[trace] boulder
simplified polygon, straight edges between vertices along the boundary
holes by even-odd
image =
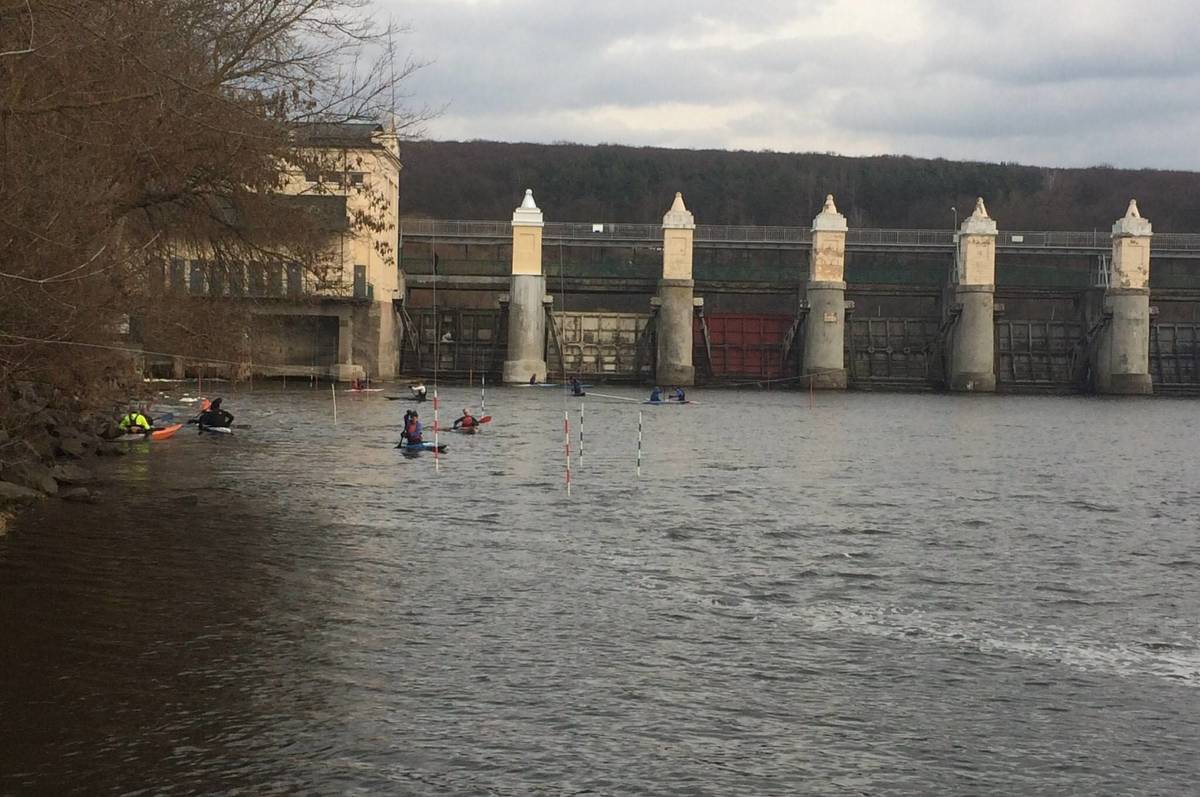
[[[43,493],[53,495],[58,492],[58,485],[47,467],[38,463],[27,462],[21,464],[6,466],[3,472],[3,477],[5,481]]]
[[[38,500],[42,497],[41,493],[23,486],[6,481],[0,481],[0,505],[11,503],[24,503]]]
[[[87,449],[87,445],[83,437],[75,433],[64,433],[59,439],[57,443],[57,452],[60,456],[69,457],[75,459],[81,459],[86,453]]]
[[[99,445],[96,452],[98,456],[122,456],[129,454],[129,449],[126,444],[106,442]]]
[[[59,498],[65,501],[77,503],[97,503],[97,495],[86,488],[82,487],[69,487],[59,492]]]
[[[90,471],[77,465],[69,463],[65,463],[51,467],[50,474],[58,484],[75,485],[89,484],[96,480],[96,476]]]

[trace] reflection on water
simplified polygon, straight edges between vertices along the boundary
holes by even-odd
[[[139,448],[115,464],[105,503],[93,507],[47,503],[0,542],[0,793],[108,793],[281,792],[435,794],[663,794],[1085,792],[1185,793],[1195,788],[1200,697],[1197,458],[1194,404],[1174,401],[857,395],[819,396],[695,391],[695,407],[654,407],[588,398],[584,454],[569,501],[563,488],[563,409],[577,435],[579,402],[548,390],[489,390],[490,427],[478,436],[452,435],[438,474],[429,455],[408,459],[393,448],[405,404],[374,397],[340,400],[335,427],[327,392],[235,393],[225,401],[249,427],[230,440],[190,436]],[[478,389],[442,388],[450,412],[477,405]],[[638,410],[646,419],[643,477],[634,474]]]

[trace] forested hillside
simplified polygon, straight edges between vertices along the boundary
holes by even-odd
[[[668,149],[640,147],[423,141],[406,144],[403,152],[402,207],[405,217],[505,220],[529,186],[550,221],[655,223],[661,219],[676,191],[682,191],[699,224],[808,225],[830,191],[852,225],[861,227],[948,228],[953,225],[952,205],[958,208],[960,220],[981,194],[1002,229],[1107,229],[1133,197],[1158,232],[1200,232],[1200,173],[1106,168],[1063,169],[887,156],[854,158],[820,154]]]

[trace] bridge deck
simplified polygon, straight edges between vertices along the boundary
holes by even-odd
[[[662,247],[662,227],[648,224],[599,224],[547,222],[543,231],[543,243],[552,245],[587,246],[637,246]],[[696,225],[694,244],[697,248],[800,250],[811,247],[811,230],[805,227],[776,227]],[[1098,255],[1111,253],[1111,238],[1107,232],[1033,231],[1001,231],[997,238],[998,251],[1006,253],[1069,255]],[[851,228],[846,236],[847,251],[910,253],[950,253],[955,247],[955,233],[951,230],[922,230]],[[505,244],[511,242],[511,225],[505,221],[406,220],[401,223],[401,239],[460,243]],[[1156,234],[1152,239],[1152,253],[1158,257],[1200,259],[1200,234],[1186,233]]]

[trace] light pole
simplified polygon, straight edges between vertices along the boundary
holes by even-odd
[[[954,224],[953,229],[957,232],[958,228],[957,215],[957,211],[956,206],[951,206],[950,210],[951,210],[954,215]]]

